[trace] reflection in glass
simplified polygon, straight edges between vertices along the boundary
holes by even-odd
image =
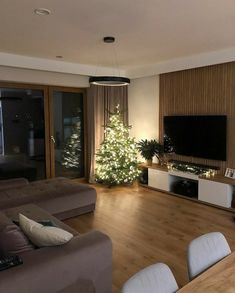
[[[83,93],[64,92],[56,91],[53,94],[54,120],[55,148],[55,176],[62,176],[71,178],[84,177],[84,158],[83,135]]]
[[[24,177],[31,181],[33,180],[45,178],[45,142],[44,119],[44,98],[42,90],[23,89],[1,88],[0,91],[0,179],[6,179],[11,178]]]

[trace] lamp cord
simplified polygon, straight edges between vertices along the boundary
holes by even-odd
[[[120,68],[118,63],[118,59],[117,52],[114,46],[114,60],[115,64],[114,62],[114,68],[117,68],[118,75],[120,78]]]

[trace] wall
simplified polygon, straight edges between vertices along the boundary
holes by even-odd
[[[77,75],[73,74],[68,74],[53,72],[36,70],[26,69],[17,68],[4,66],[0,66],[0,81],[18,82],[25,83],[38,84],[49,85],[73,87],[88,87],[89,85],[88,76]]]
[[[151,76],[153,77],[140,78],[131,80],[128,90],[128,97],[129,119],[129,124],[133,126],[130,132],[131,136],[135,137],[137,141],[141,139],[154,139],[158,138],[159,134],[159,76]]]
[[[159,105],[159,76],[154,76],[150,77],[135,79],[131,80],[128,91],[129,122],[130,125],[132,125],[132,128],[130,132],[132,136],[136,137],[137,140],[141,139],[145,139],[158,138],[159,132],[159,122],[158,124],[159,117],[158,113]]]
[[[235,62],[226,63],[198,68],[163,74],[160,75],[160,138],[162,141],[163,133],[163,117],[167,115],[227,115],[227,161],[225,162],[213,160],[209,160],[191,157],[181,156],[174,156],[174,158],[184,161],[221,167],[220,168],[222,174],[227,167],[235,168],[235,85]]]

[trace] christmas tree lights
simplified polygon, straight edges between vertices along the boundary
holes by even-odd
[[[96,171],[96,177],[97,181],[109,185],[116,185],[128,183],[132,183],[137,179],[141,172],[138,170],[137,151],[136,144],[133,137],[132,139],[129,135],[129,131],[130,127],[123,124],[122,120],[122,116],[119,110],[119,105],[118,105],[115,112],[111,113],[109,121],[105,128],[105,138],[100,147],[96,155],[96,162],[97,166]]]

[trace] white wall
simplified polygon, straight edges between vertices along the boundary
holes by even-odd
[[[133,126],[129,134],[134,137],[135,137],[137,141],[141,139],[159,139],[159,75],[148,77],[135,79],[131,80],[128,90],[129,110],[129,124]]]
[[[130,132],[131,136],[134,136],[137,140],[144,139],[159,138],[159,76],[153,76],[149,77],[135,79],[131,80],[128,91],[129,107],[129,124],[133,126]]]
[[[39,84],[49,85],[73,87],[89,87],[89,77],[81,75],[74,74],[70,74],[53,72],[38,70],[26,69],[3,66],[0,66],[0,81],[20,82],[24,83]]]

